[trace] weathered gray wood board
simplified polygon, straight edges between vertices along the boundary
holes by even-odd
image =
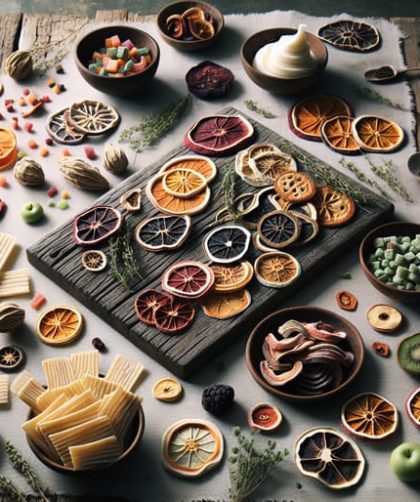
[[[302,266],[302,274],[298,281],[285,289],[273,289],[261,286],[255,279],[249,288],[253,298],[252,305],[238,317],[227,320],[213,320],[205,316],[198,305],[196,317],[192,326],[185,333],[174,336],[159,333],[156,329],[146,326],[138,321],[134,308],[134,300],[137,292],[147,287],[159,287],[162,275],[168,265],[178,260],[187,259],[205,260],[201,245],[202,240],[214,218],[216,213],[223,205],[223,197],[213,196],[218,192],[223,174],[234,160],[234,156],[215,160],[220,174],[211,186],[213,197],[206,211],[194,217],[192,234],[181,249],[170,253],[155,254],[136,248],[136,255],[144,277],[134,285],[134,293],[126,290],[107,274],[88,274],[82,266],[80,259],[82,251],[73,241],[71,222],[56,229],[31,246],[27,251],[29,260],[33,265],[74,296],[145,352],[153,357],[178,376],[187,377],[237,336],[247,336],[249,325],[253,325],[269,311],[281,305],[282,301],[290,296],[291,292],[302,286],[316,273],[324,268],[337,256],[354,245],[367,229],[390,216],[394,207],[359,184],[359,189],[374,201],[371,207],[359,207],[355,218],[349,225],[336,229],[323,230],[315,242],[294,252]],[[152,175],[159,170],[163,163],[173,157],[190,153],[184,147],[180,146],[152,165],[135,174],[100,198],[96,204],[106,204],[118,208],[121,194],[136,186],[144,187]],[[273,143],[280,146],[289,143],[269,129],[250,119],[255,125],[258,141]],[[139,215],[128,214],[125,219],[130,230],[145,217],[157,213],[145,196],[143,208]],[[234,108],[227,108],[222,112],[231,114],[238,113]],[[239,186],[239,193],[250,190],[248,186]],[[355,183],[347,177],[349,185]],[[253,259],[252,250],[249,257]],[[337,176],[345,176],[337,172]]]

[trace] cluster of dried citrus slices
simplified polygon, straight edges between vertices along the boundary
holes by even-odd
[[[0,171],[8,168],[14,165],[17,157],[17,144],[16,137],[14,133],[11,129],[5,128],[0,128]]]

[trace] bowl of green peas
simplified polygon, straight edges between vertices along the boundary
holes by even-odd
[[[420,224],[400,221],[383,224],[370,231],[362,241],[359,251],[359,257],[362,268],[367,278],[373,286],[385,295],[394,300],[406,303],[420,303]]]

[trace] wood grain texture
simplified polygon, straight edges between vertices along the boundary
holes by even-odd
[[[236,318],[221,321],[210,319],[203,314],[198,304],[193,325],[186,332],[176,336],[162,334],[138,321],[134,308],[136,293],[147,287],[159,288],[162,275],[169,264],[182,259],[206,260],[200,245],[216,214],[223,206],[223,197],[216,197],[224,172],[235,161],[233,157],[214,159],[220,173],[211,186],[213,197],[206,211],[194,217],[192,234],[181,249],[168,253],[152,253],[136,248],[135,253],[144,277],[133,285],[133,292],[128,291],[114,280],[106,272],[101,274],[88,274],[82,266],[80,258],[83,250],[75,244],[72,238],[72,226],[70,222],[52,231],[30,247],[27,251],[29,262],[78,299],[131,341],[178,376],[187,377],[237,336],[247,336],[250,327],[274,308],[278,308],[285,299],[345,250],[350,249],[367,230],[387,218],[392,213],[393,205],[359,185],[359,189],[370,196],[373,202],[372,207],[359,207],[356,218],[344,228],[323,230],[314,245],[306,246],[293,252],[302,265],[302,276],[293,285],[283,289],[273,289],[261,286],[254,280],[248,288],[254,298],[251,306],[242,314]],[[144,187],[152,175],[160,169],[164,162],[174,157],[191,153],[180,145],[157,162],[132,176],[100,198],[95,204],[108,204],[118,209],[120,196],[133,187]],[[281,147],[290,143],[269,129],[249,119],[256,126],[257,141],[273,143]],[[129,229],[133,229],[138,222],[157,213],[145,196],[141,215],[126,214],[125,221]],[[238,184],[239,193],[251,190],[249,186]],[[228,107],[223,113],[234,114],[238,111]],[[342,176],[352,184],[356,183],[337,171],[337,176]],[[249,253],[249,260],[256,257],[252,249]]]
[[[0,69],[2,70],[5,59],[10,55],[10,53],[17,49],[21,21],[22,17],[22,13],[11,13],[1,16],[0,17]]]

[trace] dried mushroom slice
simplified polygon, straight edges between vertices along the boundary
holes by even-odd
[[[120,118],[119,114],[114,108],[99,101],[93,100],[85,100],[71,104],[68,110],[68,121],[71,126],[88,135],[100,135],[114,128],[119,124]]]
[[[354,441],[348,438],[341,432],[329,427],[323,427],[321,428],[314,428],[305,432],[297,439],[294,450],[294,461],[299,471],[305,476],[316,479],[329,488],[337,490],[341,489],[345,489],[355,485],[359,482],[363,474],[365,467],[365,460],[361,451]]]
[[[363,150],[370,152],[384,153],[388,153],[397,149],[402,145],[405,136],[402,128],[394,121],[374,115],[364,115],[355,119],[352,124],[351,129],[353,136]]]
[[[119,230],[122,224],[122,217],[120,212],[110,206],[102,205],[104,206],[95,206],[76,216],[73,221],[73,235],[74,239],[78,245],[86,246],[93,245],[103,242],[108,239]]]
[[[299,220],[290,213],[278,210],[263,215],[259,220],[257,230],[261,241],[267,246],[273,249],[281,249],[288,246],[296,241],[299,237],[301,228]]]
[[[49,345],[61,345],[71,343],[81,335],[83,326],[83,318],[79,311],[72,307],[65,305],[54,305],[41,313],[37,320],[36,329],[39,338],[45,343]]]
[[[406,410],[409,417],[413,423],[417,428],[420,428],[420,386],[409,396],[406,402]]]
[[[23,363],[25,359],[25,355],[22,349],[14,345],[7,346],[0,347],[0,370],[5,371],[12,371],[18,369]]]
[[[154,315],[156,310],[161,306],[166,303],[170,302],[171,298],[168,294],[152,289],[147,289],[142,291],[141,291],[135,300],[135,309],[138,317],[140,321],[150,326],[155,326],[155,320]]]
[[[200,300],[200,303],[204,313],[209,317],[222,320],[230,318],[240,314],[250,306],[252,299],[250,294],[247,290],[243,289],[233,293],[210,293]]]
[[[383,397],[374,393],[363,393],[353,397],[343,405],[341,413],[341,419],[344,426],[347,430],[356,436],[375,440],[382,439],[392,434],[396,431],[398,424],[398,414],[397,410],[393,404]]]
[[[98,272],[102,271],[106,268],[107,264],[107,258],[104,252],[97,250],[88,250],[83,253],[81,260],[83,265],[86,270],[93,272]]]
[[[230,264],[227,265],[211,263],[209,266],[214,274],[215,280],[213,290],[216,293],[231,293],[236,292],[242,289],[252,280],[254,272],[252,264],[245,260],[238,263]]]
[[[159,305],[154,312],[154,323],[158,330],[163,333],[172,335],[180,333],[189,327],[192,323],[195,316],[195,309],[192,303],[182,299],[172,297],[169,301]]]
[[[163,275],[162,280],[162,288],[166,291],[178,297],[190,299],[198,299],[205,295],[213,286],[215,278],[212,270],[206,265],[197,261],[189,260],[191,261],[181,261],[174,264],[167,269]]]
[[[85,139],[86,135],[85,133],[71,126],[68,121],[68,106],[50,115],[47,120],[46,129],[48,133],[56,142],[64,144],[73,145],[81,143]]]
[[[359,22],[351,20],[341,20],[325,25],[318,30],[318,35],[321,39],[337,48],[357,52],[367,52],[373,50],[378,47],[381,41],[380,35],[375,26],[363,22]]]
[[[322,140],[334,151],[344,154],[353,154],[360,153],[360,146],[352,134],[351,128],[354,120],[352,117],[344,116],[337,116],[325,121],[322,127],[321,132]]]
[[[177,249],[185,242],[189,235],[191,230],[191,218],[188,216],[156,216],[144,220],[137,225],[134,231],[134,237],[139,246],[148,251],[157,252]]]
[[[356,206],[353,200],[345,194],[327,185],[323,186],[317,186],[316,194],[312,201],[312,202],[316,209],[318,217],[318,222],[320,226],[329,227],[334,227],[343,225],[349,222],[353,217],[356,210]]]
[[[174,158],[164,164],[161,169],[159,173],[166,173],[173,170],[180,169],[190,169],[203,175],[209,184],[216,177],[217,173],[217,168],[214,162],[210,158],[202,156],[194,156],[182,156]]]
[[[257,280],[262,284],[269,287],[280,288],[287,287],[300,277],[301,269],[299,262],[291,255],[287,253],[278,251],[263,253],[255,261],[254,267]]]
[[[241,260],[247,252],[249,247],[251,236],[250,232],[242,226],[236,225],[227,225],[217,228],[208,233],[203,242],[204,250],[207,256],[212,262],[226,264]]]
[[[313,198],[316,192],[316,186],[312,178],[308,174],[300,172],[286,171],[278,176],[275,181],[274,186],[275,190],[279,196],[287,202],[305,202]]]

